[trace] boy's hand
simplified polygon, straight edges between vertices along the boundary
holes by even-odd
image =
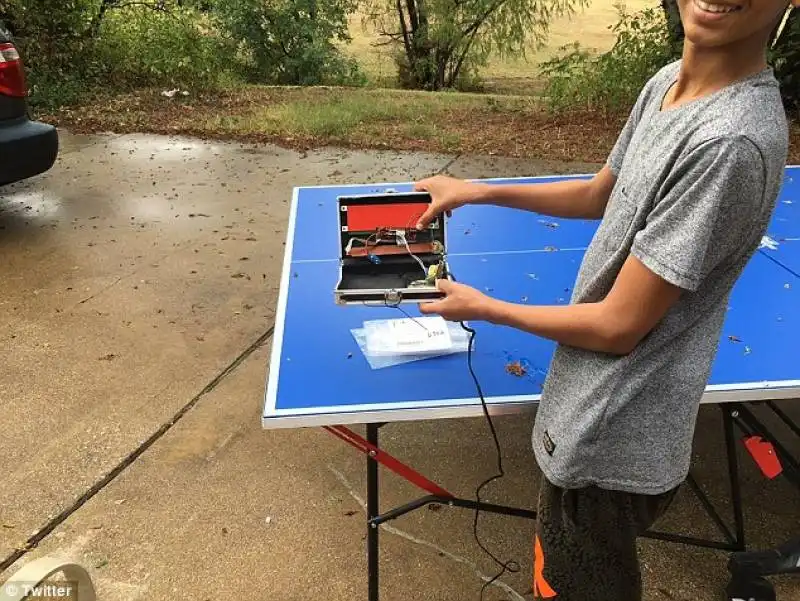
[[[444,212],[449,216],[453,210],[471,202],[475,202],[481,195],[485,188],[484,184],[470,182],[443,175],[438,175],[420,181],[415,184],[414,190],[427,192],[431,195],[432,201],[430,206],[417,223],[417,229],[421,229],[427,226],[435,217]]]
[[[443,279],[437,281],[437,289],[445,294],[445,298],[434,302],[420,304],[419,309],[422,314],[438,314],[446,320],[455,322],[473,320],[485,320],[490,315],[493,304],[497,301],[466,285]]]

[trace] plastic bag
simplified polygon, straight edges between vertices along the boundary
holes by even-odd
[[[367,361],[372,369],[379,369],[412,362],[459,353],[467,352],[469,347],[469,333],[462,328],[458,323],[447,322],[447,328],[450,339],[449,347],[420,353],[404,353],[387,351],[374,344],[374,340],[369,340],[369,334],[374,335],[380,328],[380,322],[365,322],[364,327],[350,330],[353,336]],[[368,341],[373,342],[370,346]]]

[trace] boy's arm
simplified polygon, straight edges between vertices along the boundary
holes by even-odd
[[[659,277],[634,257],[629,257],[619,274],[609,294],[601,301],[595,303],[575,304],[564,306],[526,306],[500,302],[491,304],[490,322],[517,328],[562,344],[594,351],[622,355],[630,353],[649,332],[653,329],[682,294],[682,290]]]
[[[565,180],[549,183],[518,184],[498,185],[460,180],[449,176],[439,175],[417,182],[413,188],[418,191],[426,191],[431,195],[432,203],[416,225],[420,229],[426,226],[439,214],[451,211],[467,204],[489,204],[530,211],[555,217],[570,218],[598,219],[602,217],[616,180],[610,168],[607,164],[591,180]]]
[[[673,174],[664,185],[665,192],[649,215],[645,227],[637,233],[630,253],[608,294],[599,302],[554,306],[528,306],[492,299],[468,286],[447,282],[440,284],[446,298],[420,307],[422,313],[436,313],[452,321],[476,319],[517,328],[566,345],[601,352],[626,355],[655,327],[681,295],[699,290],[710,272],[725,261],[746,256],[759,234],[759,220],[762,216],[765,186],[763,161],[757,148],[744,137],[733,137],[708,141],[700,145],[675,166]]]
[[[525,210],[555,217],[569,218],[600,219],[603,215],[616,180],[609,166],[605,165],[591,180],[569,179],[550,183],[495,185],[482,185],[475,204],[490,204]]]
[[[610,292],[601,302],[551,306],[534,306],[515,304],[488,297],[468,286],[443,280],[438,287],[447,295],[444,300],[420,305],[420,311],[424,314],[436,313],[451,321],[464,321],[474,319],[511,327],[566,345],[593,351],[622,355],[629,353],[655,326],[678,299],[682,291],[652,272],[633,256],[625,263]]]

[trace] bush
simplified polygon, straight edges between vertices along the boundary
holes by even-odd
[[[238,44],[238,56],[248,80],[258,83],[292,85],[361,84],[364,80],[355,61],[344,56],[334,42],[348,42],[347,14],[355,8],[355,0],[276,0],[268,3],[263,0],[217,0],[214,9],[219,27],[233,44]]]
[[[617,35],[617,41],[611,51],[596,55],[576,44],[562,47],[556,57],[540,65],[546,80],[546,94],[549,107],[554,110],[578,108],[598,109],[608,111],[627,110],[634,103],[639,92],[648,79],[666,64],[681,57],[683,33],[674,0],[663,0],[661,9],[653,8],[630,14],[619,8],[620,20],[612,29]],[[780,84],[784,103],[790,116],[800,118],[800,50],[800,9],[792,9],[783,28],[768,51],[768,59]]]
[[[231,49],[209,28],[205,15],[189,8],[174,8],[169,11],[142,10],[133,7],[112,12],[104,21],[97,43],[96,52],[98,59],[107,69],[106,83],[118,89],[152,86],[177,87],[184,89],[208,88],[229,80],[231,71],[235,68],[230,59]]]
[[[576,44],[560,47],[558,56],[539,65],[546,80],[545,91],[550,109],[557,110],[580,108],[610,111],[627,110],[635,101],[645,83],[662,67],[680,57],[680,47],[671,42],[667,22],[662,9],[650,8],[634,13],[629,13],[619,6],[620,21],[611,28],[618,37],[612,50],[596,55]]]

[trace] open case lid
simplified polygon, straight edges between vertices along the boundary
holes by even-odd
[[[340,259],[354,254],[366,257],[374,247],[363,243],[368,239],[372,245],[377,239],[379,230],[402,230],[406,232],[409,244],[416,254],[428,254],[426,247],[436,240],[441,246],[442,252],[446,254],[445,229],[445,214],[438,215],[425,230],[417,231],[416,224],[419,218],[425,212],[432,201],[430,194],[425,192],[386,193],[341,196],[337,199],[340,230]]]

